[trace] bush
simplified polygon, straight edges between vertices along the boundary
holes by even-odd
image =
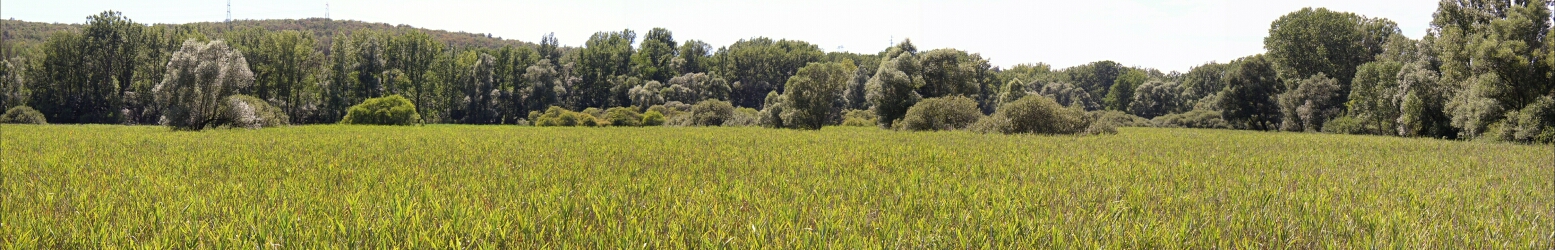
[[[643,121],[642,114],[638,113],[634,107],[616,107],[608,109],[604,116],[609,125],[614,126],[641,126]]]
[[[7,110],[3,115],[0,115],[0,123],[17,124],[47,124],[45,116],[38,111],[26,106],[17,106]]]
[[[597,118],[602,117],[607,117],[606,110],[605,110],[598,108],[591,107],[583,109],[580,113],[582,113],[587,114]]]
[[[982,118],[983,114],[977,107],[977,103],[969,98],[961,96],[952,96],[941,98],[930,98],[924,99],[908,109],[901,122],[896,124],[903,130],[917,131],[938,130],[956,130],[963,129]]]
[[[542,113],[531,113],[531,116],[535,117],[534,124],[537,126],[590,126],[588,127],[607,125],[611,123],[608,121],[603,121],[589,114],[585,113],[571,111],[557,106],[552,106]]]
[[[1157,127],[1178,128],[1215,128],[1228,129],[1232,127],[1223,119],[1220,111],[1204,110],[1194,110],[1185,113],[1164,115],[1151,120],[1152,124]]]
[[[735,108],[729,102],[716,100],[704,100],[691,107],[691,126],[720,126],[733,115]]]
[[[221,107],[222,121],[217,125],[242,128],[255,129],[266,127],[275,127],[287,125],[290,118],[280,109],[262,100],[255,97],[244,95],[233,95],[228,97]]]
[[[1116,131],[1103,124],[1093,127],[1091,117],[1079,108],[1066,108],[1047,97],[1038,95],[1028,95],[1013,102],[1002,105],[995,114],[980,120],[971,127],[975,131],[987,133],[1007,133],[1063,134],[1090,133],[1104,133]]]
[[[730,127],[743,126],[759,126],[759,111],[751,108],[736,108],[729,119],[725,120],[722,126]]]
[[[643,115],[641,125],[644,126],[660,126],[664,124],[666,119],[664,115],[658,111],[650,110]]]
[[[416,111],[414,104],[407,99],[399,95],[391,95],[389,96],[369,99],[360,104],[353,106],[348,109],[347,114],[339,123],[344,124],[381,125],[408,125],[419,124],[421,120],[420,116]]]
[[[848,110],[843,112],[843,120],[841,123],[842,126],[859,126],[857,127],[875,126],[877,123],[878,116],[871,110]]]
[[[1372,130],[1367,128],[1366,124],[1362,120],[1349,116],[1343,116],[1331,120],[1323,124],[1323,132],[1342,134],[1370,134]]]
[[[1096,123],[1103,123],[1115,127],[1148,127],[1152,125],[1151,121],[1148,119],[1121,111],[1111,110],[1107,110],[1103,111],[1093,111],[1088,113]]]

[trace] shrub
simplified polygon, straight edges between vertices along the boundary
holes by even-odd
[[[1204,110],[1194,110],[1185,113],[1164,115],[1151,120],[1152,124],[1157,127],[1180,128],[1231,128],[1230,124],[1223,119],[1220,111]]]
[[[605,110],[598,108],[590,107],[582,110],[580,113],[587,114],[597,118],[604,117],[606,117],[606,110]]]
[[[981,120],[971,127],[977,131],[987,133],[1020,133],[1053,134],[1100,133],[1115,131],[1104,125],[1093,127],[1091,117],[1079,108],[1066,108],[1049,98],[1038,95],[1028,95],[1013,102],[1002,105],[993,115]]]
[[[735,108],[729,102],[716,100],[704,100],[691,107],[691,126],[720,126],[733,115]]]
[[[221,107],[222,120],[218,125],[242,128],[255,129],[266,127],[275,127],[287,125],[290,118],[279,108],[272,105],[267,102],[255,97],[244,95],[234,95],[228,97]]]
[[[977,107],[976,102],[969,98],[961,96],[953,96],[949,97],[924,99],[908,109],[901,122],[897,124],[903,130],[917,131],[936,130],[956,130],[963,129],[982,118],[982,113]]]
[[[1088,113],[1096,123],[1105,123],[1114,127],[1147,127],[1151,126],[1151,121],[1148,119],[1121,111],[1111,110],[1106,110],[1102,111],[1092,111]]]
[[[725,120],[722,126],[730,127],[739,126],[759,126],[759,111],[751,108],[736,108],[729,119]]]
[[[360,104],[353,106],[348,109],[347,114],[339,123],[344,124],[383,125],[408,125],[419,124],[421,121],[420,115],[416,112],[414,104],[407,99],[399,95],[391,95],[383,97],[369,99]]]
[[[662,126],[665,122],[665,116],[658,111],[650,110],[643,115],[641,125],[644,126]]]
[[[872,110],[849,110],[843,112],[843,120],[841,123],[842,126],[857,126],[861,127],[870,126],[876,126],[878,117]]]
[[[0,123],[19,124],[47,124],[47,122],[44,115],[28,106],[17,106],[7,110],[3,115],[0,115]]]
[[[544,112],[537,115],[534,113],[530,114],[535,117],[534,125],[539,126],[590,126],[588,127],[610,125],[610,121],[604,121],[586,113],[570,111],[560,107],[552,106]]]
[[[612,126],[641,126],[643,122],[643,115],[637,112],[635,107],[616,107],[607,110],[604,119]]]

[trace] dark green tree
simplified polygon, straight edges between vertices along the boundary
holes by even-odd
[[[1279,88],[1278,74],[1271,63],[1262,54],[1239,59],[1231,64],[1236,65],[1230,72],[1225,89],[1219,103],[1223,119],[1239,128],[1259,130],[1273,130],[1280,122],[1280,116],[1279,107],[1274,98]]]
[[[642,79],[666,82],[670,78],[678,75],[678,68],[673,64],[677,51],[677,44],[669,30],[662,28],[653,28],[646,34],[637,51],[631,57],[633,67]]]

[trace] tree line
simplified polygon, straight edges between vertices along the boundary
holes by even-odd
[[[111,11],[89,17],[79,30],[55,30],[39,43],[5,44],[0,72],[0,102],[4,107],[31,106],[53,123],[159,124],[164,116],[154,103],[154,87],[164,79],[170,57],[186,41],[223,41],[241,54],[253,74],[253,84],[234,91],[275,105],[294,124],[337,123],[350,107],[368,99],[394,95],[405,96],[425,123],[530,124],[554,107],[604,116],[610,108],[647,112],[655,109],[673,121],[675,113],[693,114],[691,105],[716,100],[730,107],[706,106],[723,114],[744,115],[745,124],[800,128],[863,123],[900,128],[899,121],[921,122],[907,112],[926,99],[964,98],[934,105],[990,115],[1028,96],[1040,96],[1067,108],[1088,112],[1093,120],[1117,121],[1121,125],[1301,131],[1536,142],[1555,141],[1555,86],[1555,43],[1549,1],[1441,1],[1425,38],[1407,39],[1392,20],[1308,7],[1275,19],[1264,42],[1267,52],[1223,63],[1210,62],[1183,72],[1164,72],[1105,60],[1059,70],[1040,63],[993,68],[982,55],[949,48],[919,50],[909,39],[875,54],[825,52],[809,42],[755,37],[718,47],[696,40],[677,40],[669,30],[656,27],[641,35],[631,30],[596,32],[579,47],[564,47],[550,34],[533,43],[515,42],[494,46],[454,45],[420,30],[339,30],[324,37],[308,30],[278,30],[262,28],[210,29],[208,25],[144,25]]]

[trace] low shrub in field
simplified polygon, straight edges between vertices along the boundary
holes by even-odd
[[[690,126],[722,126],[733,114],[735,109],[729,102],[716,100],[704,100],[691,107],[691,122]]]
[[[759,111],[751,108],[736,108],[730,117],[726,119],[722,125],[727,127],[750,126],[759,126]]]
[[[653,110],[649,110],[643,115],[641,123],[642,126],[660,126],[665,124],[666,119],[664,115],[658,111]]]
[[[228,97],[221,107],[222,121],[219,125],[240,128],[256,129],[264,127],[275,127],[287,125],[290,118],[280,109],[259,98],[245,95],[234,95]]]
[[[1351,116],[1344,116],[1332,119],[1324,123],[1322,132],[1344,134],[1368,134],[1372,133],[1373,129],[1368,128],[1364,122]]]
[[[841,113],[843,114],[841,125],[844,126],[852,126],[861,127],[876,126],[878,117],[872,110],[848,110]]]
[[[579,112],[581,113],[588,114],[592,116],[597,118],[601,118],[606,117],[606,110],[598,108],[592,107],[588,107]]]
[[[348,109],[347,114],[339,123],[343,124],[376,125],[408,125],[419,124],[421,121],[421,117],[416,111],[414,104],[409,100],[399,95],[391,95],[389,96],[369,99],[360,104],[353,106]]]
[[[45,116],[38,111],[27,106],[17,106],[7,110],[3,115],[0,115],[0,123],[21,124],[47,124]]]
[[[1184,113],[1172,114],[1157,117],[1151,120],[1152,125],[1157,127],[1180,128],[1230,128],[1230,125],[1222,117],[1220,111],[1202,110],[1195,110]]]
[[[604,119],[609,122],[609,125],[614,126],[641,126],[643,123],[643,115],[637,112],[635,107],[615,107],[605,111]]]
[[[908,109],[901,122],[895,124],[902,130],[919,131],[938,130],[956,130],[963,129],[982,118],[983,114],[977,107],[977,103],[969,98],[961,96],[953,96],[941,98],[930,98],[924,99]]]
[[[537,126],[600,126],[610,124],[610,121],[603,121],[591,115],[586,113],[570,111],[560,107],[552,106],[542,113],[537,111],[531,112],[530,116],[534,118],[534,125]]]
[[[1115,129],[1105,124],[1100,124],[1093,126],[1092,118],[1079,108],[1067,108],[1046,97],[1039,95],[1028,95],[1017,100],[1000,106],[994,115],[988,116],[971,126],[972,130],[987,133],[1075,134],[1082,133],[1092,134],[1101,133],[1115,133]]]
[[[1148,119],[1121,111],[1111,110],[1106,110],[1102,111],[1092,111],[1088,114],[1093,117],[1096,123],[1106,123],[1109,125],[1116,127],[1148,127],[1152,125],[1151,121]]]

